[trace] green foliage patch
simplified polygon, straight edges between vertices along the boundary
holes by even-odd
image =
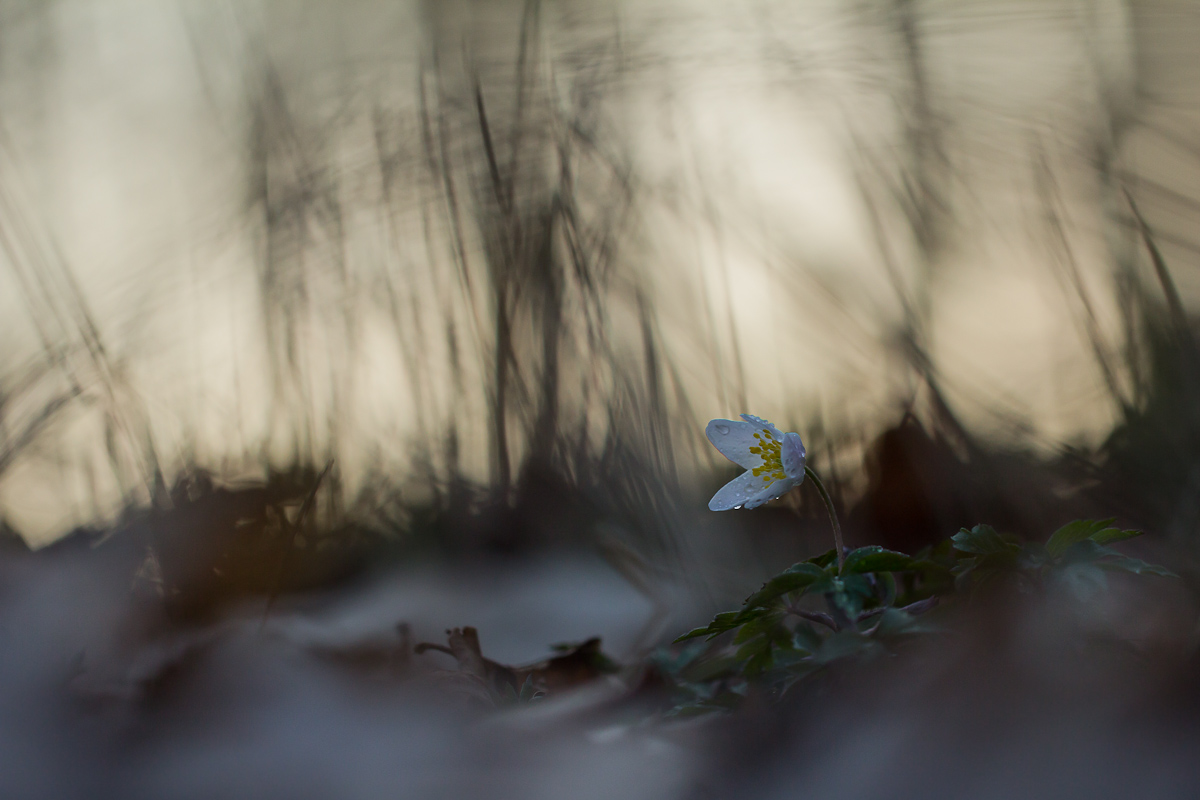
[[[1013,580],[1024,590],[1051,585],[1064,586],[1082,601],[1107,588],[1108,572],[1175,577],[1169,570],[1119,553],[1108,545],[1140,535],[1140,531],[1118,529],[1108,520],[1076,520],[1054,531],[1045,542],[1022,542],[985,524],[961,530],[951,538],[914,556],[871,545],[846,552],[840,570],[834,549],[786,568],[746,599],[740,609],[718,613],[708,625],[691,630],[674,640],[681,648],[658,654],[656,666],[675,688],[677,701],[670,715],[685,716],[731,709],[755,686],[779,698],[798,682],[841,660],[871,658],[896,651],[908,639],[941,631],[940,625],[924,616],[950,596],[973,593],[996,581]]]

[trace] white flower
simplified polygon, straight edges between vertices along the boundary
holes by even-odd
[[[709,422],[706,431],[707,438],[724,455],[747,471],[721,488],[709,502],[710,510],[718,511],[740,508],[753,509],[790,491],[804,481],[806,452],[799,435],[793,432],[783,433],[768,421],[751,415],[742,414],[742,421],[715,419]]]

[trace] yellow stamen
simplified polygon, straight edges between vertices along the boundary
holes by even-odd
[[[787,477],[782,465],[781,454],[781,445],[779,441],[775,440],[770,431],[763,430],[753,433],[754,438],[759,442],[760,446],[749,448],[749,452],[759,456],[762,460],[762,464],[750,470],[754,476],[762,476],[764,483],[769,483],[775,480],[781,480]]]

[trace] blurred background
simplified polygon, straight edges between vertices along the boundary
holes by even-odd
[[[799,775],[815,795],[856,797],[920,785],[924,796],[1059,796],[1063,779],[1117,796],[1190,796],[1195,738],[1197,526],[1200,522],[1200,7],[1190,0],[343,0],[0,0],[0,795],[27,797],[652,797],[791,796]],[[1174,583],[1121,584],[1092,604],[1017,602],[980,611],[961,636],[879,673],[848,671],[770,710],[757,699],[703,728],[632,712],[663,643],[742,599],[772,573],[831,547],[828,518],[811,485],[756,512],[709,513],[707,498],[738,471],[703,439],[706,421],[750,412],[801,434],[854,544],[916,551],[976,522],[1039,541],[1068,519],[1113,517],[1150,534],[1129,544],[1184,575]],[[508,665],[559,656],[609,654],[628,668],[617,688],[589,661],[592,697],[527,709],[466,714],[462,626],[477,626],[474,655]],[[949,769],[960,793],[933,793]],[[1087,650],[1099,630],[1118,643]]]
[[[709,515],[704,501],[734,470],[702,440],[705,421],[750,411],[800,434],[850,520],[850,539],[913,548],[980,520],[1031,533],[1093,509],[1186,541],[1200,513],[1198,365],[1192,332],[1200,285],[1198,87],[1200,16],[1187,0],[690,2],[41,2],[8,1],[0,6],[0,507],[8,529],[36,548],[82,526],[105,529],[135,509],[168,510],[214,486],[268,486],[307,503],[320,529],[458,551],[584,544],[639,572],[710,567],[754,537],[741,515]],[[755,528],[794,524],[784,509],[762,515]],[[802,496],[800,513],[821,520],[814,496]]]

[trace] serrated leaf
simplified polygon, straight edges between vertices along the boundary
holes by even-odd
[[[534,686],[532,672],[526,679],[522,686],[518,696],[520,701],[527,703],[531,701],[537,691]]]
[[[989,525],[978,525],[969,530],[963,528],[951,538],[954,548],[961,552],[982,555],[1016,554],[1020,548],[1016,543],[1007,540],[998,533]]]
[[[758,607],[746,607],[741,611],[735,613],[733,624],[724,629],[726,630],[731,629],[745,624],[769,614],[773,613],[775,609],[767,606],[760,606]]]
[[[1056,558],[1060,556],[1072,545],[1078,542],[1089,539],[1106,529],[1114,522],[1115,518],[1103,520],[1077,520],[1066,524],[1054,532],[1047,541],[1045,547],[1049,555]]]
[[[808,588],[816,581],[826,576],[824,570],[814,564],[802,561],[769,580],[759,591],[749,597],[745,602],[745,609],[748,610],[768,604],[786,594]]]
[[[734,644],[740,644],[759,634],[768,635],[782,617],[781,611],[760,616],[741,626],[734,638]]]
[[[909,570],[915,568],[917,562],[909,556],[903,553],[886,549],[876,545],[856,549],[847,555],[844,562],[843,573],[893,572]]]
[[[677,643],[701,636],[708,636],[710,639],[743,623],[742,612],[723,612],[716,615],[711,623],[707,626],[693,629],[675,639],[672,643]]]
[[[1090,563],[1105,557],[1122,557],[1121,553],[1111,548],[1101,545],[1090,539],[1085,539],[1074,543],[1065,549],[1058,559],[1057,566],[1062,567],[1077,563]]]
[[[1147,563],[1139,559],[1126,557],[1116,550],[1088,539],[1073,544],[1064,554],[1060,563],[1066,565],[1092,563],[1104,569],[1125,571],[1137,574],[1150,574],[1165,577],[1179,577],[1164,567]]]
[[[1139,530],[1121,530],[1117,528],[1109,527],[1095,533],[1089,538],[1098,544],[1105,544],[1122,541],[1142,535],[1144,533]]]
[[[712,633],[719,633],[733,628],[740,624],[739,620],[740,612],[731,612],[718,613],[708,627]]]
[[[1097,566],[1111,570],[1120,570],[1136,574],[1149,574],[1164,577],[1179,578],[1177,574],[1159,565],[1150,564],[1142,560],[1123,556],[1113,559],[1108,559],[1097,562]]]

